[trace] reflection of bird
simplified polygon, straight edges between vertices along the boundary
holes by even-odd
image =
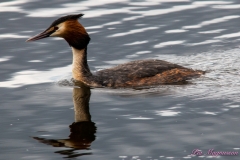
[[[43,32],[33,37],[28,39],[27,41],[33,41],[48,37],[61,37],[65,39],[69,44],[72,48],[73,56],[73,67],[72,71],[74,80],[80,81],[89,86],[96,87],[136,87],[149,86],[163,84],[173,84],[180,83],[184,82],[190,78],[197,77],[205,73],[203,71],[190,69],[174,64],[165,61],[159,60],[144,60],[134,61],[127,63],[111,68],[99,71],[94,74],[90,72],[87,62],[87,46],[90,40],[90,38],[84,27],[78,22],[78,18],[82,17],[84,14],[79,14],[75,15],[70,15],[62,17],[53,22],[50,27]]]
[[[90,88],[80,83],[76,84],[81,87],[79,88],[74,88],[73,91],[73,101],[74,105],[75,121],[69,127],[71,132],[68,139],[48,139],[37,137],[32,137],[42,143],[46,144],[51,145],[54,147],[67,147],[75,149],[88,149],[92,145],[91,144],[95,139],[96,128],[95,123],[91,121],[91,116],[89,110],[89,103],[91,92],[90,93]],[[69,155],[70,156],[74,150],[70,150]],[[63,151],[59,151],[58,153],[63,153]],[[69,152],[64,152],[65,154]]]

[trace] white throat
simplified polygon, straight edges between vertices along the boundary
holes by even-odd
[[[85,50],[86,49],[79,50],[75,48],[71,47],[72,49],[73,56],[72,67],[74,68],[75,67],[79,67],[77,66],[81,63],[81,59],[85,58],[83,57],[85,53],[84,54]]]
[[[84,81],[86,77],[90,76],[91,74],[91,73],[88,66],[87,61],[87,56],[86,49],[83,49],[79,50],[75,48],[72,47],[73,56],[72,67],[72,71],[73,77],[75,80]]]

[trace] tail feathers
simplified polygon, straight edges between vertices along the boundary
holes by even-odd
[[[177,83],[179,82],[186,81],[191,79],[200,77],[201,75],[205,74],[205,71],[198,70],[186,69],[172,69],[174,70],[166,71],[166,73],[163,73],[166,85],[167,84]]]
[[[127,81],[125,85],[130,86],[136,86],[134,87],[141,86],[148,86],[154,85],[173,84],[185,84],[187,81],[188,80],[195,78],[197,78],[204,74],[205,74],[205,72],[200,70],[195,70],[183,68],[174,68],[176,69],[169,70],[158,74],[152,77],[147,77],[135,80],[129,81]]]

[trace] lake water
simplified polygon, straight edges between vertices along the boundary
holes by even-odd
[[[192,0],[159,0],[133,1],[129,0],[75,1],[61,0],[57,1],[25,0],[2,1],[0,3],[0,96],[0,159],[19,159],[40,160],[61,159],[108,160],[112,159],[121,160],[164,160],[205,159],[238,160],[240,155],[236,156],[215,156],[207,155],[208,150],[240,152],[240,127],[239,123],[240,101],[240,2],[236,0],[216,0],[212,1]],[[25,43],[26,39],[44,30],[56,19],[62,16],[77,13],[85,13],[80,21],[90,34],[91,40],[88,50],[88,61],[92,71],[98,70],[134,60],[152,58],[160,59],[179,64],[190,68],[206,70],[207,74],[188,85],[159,86],[155,88],[139,90],[127,89],[94,89],[74,88],[67,84],[71,78],[71,66],[72,56],[71,49],[65,41],[59,38],[50,38],[32,43]],[[190,156],[194,149],[202,150],[203,156]]]

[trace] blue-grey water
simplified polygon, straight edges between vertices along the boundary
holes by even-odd
[[[58,0],[60,1],[22,0],[5,1],[1,0],[0,5],[0,126],[0,159],[4,160],[8,159],[15,160],[23,159],[34,160],[71,159],[96,160],[164,160],[205,159],[238,160],[240,156],[213,156],[206,154],[208,150],[240,152],[240,127],[239,123],[240,101],[240,1],[236,0],[154,0],[136,1],[128,0],[76,1]],[[59,38],[49,38],[31,43],[25,43],[26,39],[44,30],[57,18],[69,14],[81,13],[85,14],[80,21],[90,34],[91,40],[88,50],[88,61],[92,72],[134,60],[152,58],[161,59],[195,69],[207,70],[207,74],[188,85],[160,86],[155,88],[139,90],[127,89],[91,89],[90,102],[86,101],[85,108],[89,107],[87,122],[80,122],[86,117],[80,116],[74,112],[74,103],[73,92],[80,93],[84,92],[66,84],[71,78],[71,66],[72,56],[71,49],[65,41]],[[190,155],[195,148],[203,151],[205,155],[199,156]],[[75,125],[77,132],[73,135]]]

